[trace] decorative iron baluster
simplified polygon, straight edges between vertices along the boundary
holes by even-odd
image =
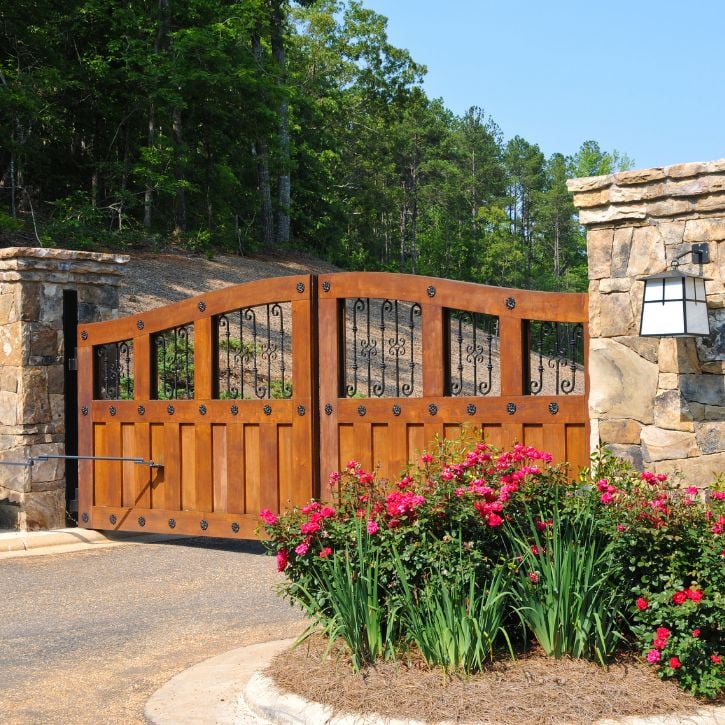
[[[561,392],[567,395],[572,393],[575,389],[576,385],[576,375],[578,364],[583,364],[583,346],[584,332],[582,323],[567,325],[567,353],[568,351],[570,378],[561,382]]]
[[[360,356],[366,361],[367,377],[367,396],[371,398],[372,390],[372,366],[373,358],[377,356],[377,341],[371,337],[371,302],[369,298],[364,298],[365,325],[365,335],[364,339],[360,340]]]
[[[380,304],[379,336],[381,357],[380,358],[381,362],[380,367],[380,381],[376,382],[373,387],[373,394],[377,397],[381,397],[385,395],[386,383],[386,371],[385,342],[385,314],[391,312],[393,308],[392,303],[388,298]]]
[[[531,351],[538,359],[536,370],[538,377],[530,379],[528,394],[535,395],[542,393],[545,385],[545,372],[547,368],[553,372],[552,395],[567,395],[575,392],[577,371],[583,363],[583,325],[579,323],[546,322],[532,321],[530,325]],[[562,377],[562,372],[568,368],[568,377]]]
[[[120,341],[95,348],[96,363],[96,396],[100,399],[114,400],[129,399],[133,398],[132,360],[131,356],[132,350],[132,341]]]
[[[414,303],[410,310],[408,328],[409,326],[410,348],[410,359],[409,363],[410,373],[410,383],[406,383],[400,388],[400,392],[406,397],[412,395],[415,385],[415,358],[414,353],[415,331],[415,317],[421,317],[422,311],[419,303]]]
[[[221,339],[225,342],[222,347],[225,349],[226,366],[223,372],[226,377],[226,398],[235,398],[239,397],[239,389],[232,384],[232,367],[234,358],[232,356],[232,349],[231,326],[229,318],[225,315],[220,315],[217,319],[217,329],[222,335]]]
[[[494,383],[493,376],[493,354],[494,340],[497,336],[498,318],[483,314],[460,310],[448,310],[449,318],[454,320],[453,332],[455,345],[457,349],[457,361],[455,368],[458,380],[454,380],[453,360],[449,360],[449,388],[451,396],[464,396],[469,389],[471,395],[487,395],[492,392]]]
[[[358,330],[357,317],[357,313],[366,310],[366,301],[361,298],[357,298],[352,306],[352,331],[353,335],[352,354],[352,364],[353,380],[352,385],[346,385],[347,397],[355,397],[358,392],[358,383],[357,344],[357,334]]]
[[[154,350],[157,366],[156,395],[157,399],[193,399],[194,387],[194,375],[193,366],[194,360],[193,335],[193,325],[176,327],[154,336]]]
[[[283,310],[279,304],[275,303],[271,308],[272,316],[279,318],[279,348],[281,357],[280,360],[280,371],[281,387],[280,398],[291,398],[293,392],[291,388],[288,388],[285,379],[286,366],[285,347],[285,335]]]

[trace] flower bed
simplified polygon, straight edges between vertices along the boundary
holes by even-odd
[[[606,663],[619,649],[636,648],[661,677],[676,679],[689,693],[714,698],[725,691],[725,537],[725,493],[715,487],[706,498],[700,490],[674,486],[662,476],[637,472],[601,450],[577,482],[569,482],[562,467],[553,466],[549,454],[521,445],[501,453],[469,437],[441,444],[435,454],[428,453],[397,482],[381,481],[352,460],[343,472],[332,474],[330,503],[315,501],[278,517],[267,510],[261,513],[279,569],[285,573],[283,593],[314,618],[310,631],[322,631],[330,642],[344,641],[355,669],[380,659],[393,659],[414,648],[429,664],[450,673],[479,671],[495,658],[517,655],[533,637],[550,657],[569,655]]]

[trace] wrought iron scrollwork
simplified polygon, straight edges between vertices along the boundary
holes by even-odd
[[[419,395],[420,381],[416,374],[422,365],[420,354],[420,321],[422,313],[420,304],[391,299],[358,298],[346,300],[346,316],[351,334],[351,343],[345,353],[346,364],[345,369],[346,383],[344,388],[346,397],[408,397]]]
[[[95,347],[96,362],[95,395],[96,399],[111,400],[132,399],[134,390],[133,369],[133,340],[126,340]]]
[[[291,332],[286,324],[285,307],[278,302],[244,308],[216,317],[220,371],[219,389],[221,398],[255,398],[260,399],[291,398],[293,392],[289,373],[291,360]]]
[[[448,310],[448,317],[451,334],[451,354],[448,373],[449,379],[448,387],[451,396],[464,396],[468,395],[483,396],[494,393],[495,381],[500,377],[493,373],[499,362],[499,319],[494,316],[462,310]]]
[[[529,345],[531,360],[531,374],[527,392],[532,395],[544,393],[554,395],[582,394],[584,377],[583,372],[583,339],[584,335],[582,323],[573,323],[529,321]]]
[[[182,325],[152,336],[153,353],[156,369],[154,398],[162,400],[194,399],[194,352],[193,325]]]

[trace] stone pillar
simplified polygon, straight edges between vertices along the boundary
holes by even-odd
[[[118,315],[118,289],[127,256],[41,248],[0,248],[0,461],[22,462],[40,454],[63,454],[65,449],[64,352],[63,327],[63,291],[77,290],[79,322],[91,322],[109,319]],[[0,527],[23,530],[51,529],[65,526],[65,485],[63,460],[53,460],[28,466],[0,464]]]
[[[570,180],[567,185],[580,212],[580,222],[586,227],[589,264],[590,349],[590,391],[589,406],[593,447],[601,442],[639,467],[670,475],[679,471],[690,484],[705,486],[725,470],[725,160],[615,173],[611,175]],[[711,334],[708,338],[648,338],[638,337],[644,284],[637,277],[663,271],[677,258],[682,269],[713,278],[706,286]],[[708,244],[711,262],[702,268],[692,264],[689,248],[695,242]]]

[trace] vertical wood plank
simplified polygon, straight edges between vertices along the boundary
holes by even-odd
[[[260,507],[279,512],[280,501],[279,496],[279,467],[278,448],[277,425],[273,423],[262,423],[259,428],[259,453],[261,465],[260,472],[260,482],[259,491]]]
[[[116,506],[122,506],[122,463],[119,461],[108,461],[106,464],[106,469],[107,484],[106,489],[109,496],[109,505]],[[106,423],[106,438],[105,445],[106,455],[119,459],[122,455],[121,426],[120,422]]]
[[[181,510],[181,472],[182,462],[181,458],[180,425],[173,423],[167,423],[163,425],[164,435],[164,480],[157,488],[155,492],[159,499],[158,507],[173,510]]]
[[[245,497],[245,480],[246,472],[244,430],[243,424],[234,422],[226,425],[226,435],[227,469],[226,480],[227,484],[226,509],[229,513],[242,513],[246,512]]]
[[[277,447],[279,478],[279,505],[281,511],[290,509],[295,503],[299,503],[299,488],[295,482],[305,478],[300,474],[304,469],[298,469],[294,462],[294,433],[292,425],[277,425]]]
[[[143,508],[151,508],[151,487],[152,477],[154,478],[160,473],[160,469],[152,469],[148,466],[136,465],[134,468],[134,501],[136,506]],[[138,422],[134,424],[135,446],[136,455],[157,462],[152,453],[151,446],[150,427],[148,423]]]
[[[544,441],[542,447],[544,451],[551,453],[552,457],[554,463],[563,463],[566,459],[566,439],[565,432],[561,424],[543,424],[543,433]]]
[[[217,366],[214,356],[212,317],[205,317],[195,321],[194,326],[194,398],[198,400],[207,400],[212,399],[215,373]]]
[[[501,397],[523,395],[523,354],[522,323],[520,319],[513,318],[502,315],[499,319],[500,345]]]
[[[425,435],[425,448],[427,452],[432,452],[436,450],[444,435],[444,425],[441,423],[424,423]]]
[[[524,425],[523,436],[523,443],[528,446],[534,447],[538,450],[543,450],[544,446],[544,433],[543,426],[539,424],[530,424]]]
[[[378,478],[392,480],[397,474],[391,466],[392,458],[392,443],[389,432],[389,426],[385,424],[373,424],[371,429],[372,439],[372,457],[373,469],[376,471]]]
[[[359,462],[365,471],[371,472],[373,468],[372,453],[372,424],[364,422],[358,422],[354,424],[354,451],[353,458]]]
[[[325,490],[329,474],[341,467],[340,460],[342,456],[338,434],[338,397],[341,384],[338,342],[340,315],[340,303],[334,299],[318,299],[318,337],[319,365],[315,380],[319,386],[319,477],[321,488]],[[328,415],[325,411],[325,406],[329,404],[332,408],[332,413]]]
[[[181,510],[198,510],[197,500],[196,471],[195,425],[183,424],[179,426],[180,464],[180,480]]]
[[[93,348],[89,346],[81,347],[79,343],[77,349],[78,371],[78,449],[79,455],[93,455],[94,447],[94,434],[92,422],[90,415],[83,415],[81,411],[84,405],[89,411],[92,407],[93,391]],[[95,471],[93,462],[89,460],[83,460],[78,462],[78,491],[79,521],[81,526],[94,527],[92,512],[92,508],[94,504],[94,483]],[[84,524],[82,518],[82,514],[87,514],[89,518],[88,523]]]
[[[145,468],[145,466],[138,466],[132,462],[124,462],[122,465],[122,505],[126,507],[131,507],[136,505],[136,467]],[[121,455],[124,457],[137,457],[136,450],[136,437],[133,423],[121,423],[121,434],[122,448]],[[137,455],[141,457],[142,453]]]
[[[285,455],[285,462],[288,456],[291,467],[286,493],[283,497],[281,490],[282,478],[280,478],[280,503],[286,507],[288,501],[295,505],[302,505],[308,502],[310,498],[323,496],[327,494],[327,476],[320,483],[320,487],[316,486],[317,475],[314,468],[319,465],[315,460],[313,449],[317,444],[313,437],[313,424],[311,416],[295,416],[289,431],[284,433],[284,437],[277,442],[280,447],[280,455]]]
[[[136,336],[133,341],[134,349],[134,399],[138,401],[147,401],[151,399],[151,390],[152,386],[151,373],[152,366],[151,361],[151,347],[150,334]]]
[[[211,426],[212,444],[212,462],[213,498],[212,507],[214,512],[227,512],[229,488],[228,475],[228,429],[226,425],[215,424]]]
[[[483,439],[489,446],[500,449],[502,448],[502,434],[501,425],[492,424],[488,425],[484,424],[482,427],[483,435]]]
[[[423,383],[423,397],[443,396],[445,392],[445,357],[444,312],[441,306],[425,305],[422,312],[422,339]]]
[[[260,425],[244,425],[243,439],[244,443],[245,483],[245,513],[258,514],[263,507],[261,503],[261,471],[260,448]]]
[[[397,419],[388,425],[388,435],[390,442],[390,461],[389,468],[391,480],[396,480],[401,477],[409,462],[408,453],[407,427],[405,422]]]
[[[100,506],[108,506],[113,505],[113,498],[109,483],[108,468],[110,462],[97,460],[92,463],[94,470],[95,489],[94,494],[95,505]],[[107,428],[105,423],[93,423],[93,449],[90,455],[99,456],[108,456]]]
[[[419,457],[424,452],[426,443],[424,426],[421,424],[411,424],[407,426],[407,457],[409,462],[415,465],[419,464]]]
[[[165,492],[166,488],[166,480],[168,476],[168,471],[166,461],[166,433],[164,424],[157,423],[149,425],[149,437],[151,452],[151,459],[156,462],[164,464],[162,468],[153,470],[149,494],[150,500],[150,504],[152,508],[166,508]]]
[[[456,440],[460,437],[461,433],[461,425],[456,423],[449,424],[444,424],[444,428],[443,437],[446,440]]]
[[[339,454],[338,459],[327,474],[337,470],[343,470],[349,461],[355,460],[355,433],[353,424],[341,424],[338,428],[338,452]]]
[[[586,426],[583,422],[582,424],[570,424],[566,426],[566,457],[570,464],[569,475],[574,477],[578,474],[579,470],[589,464],[589,450],[586,430]]]
[[[211,424],[204,422],[198,422],[193,426],[195,443],[193,456],[194,462],[195,509],[206,512],[213,511],[213,466],[212,435]]]
[[[501,426],[501,446],[505,449],[511,448],[514,444],[523,442],[523,427],[521,424],[513,423],[508,423]]]

